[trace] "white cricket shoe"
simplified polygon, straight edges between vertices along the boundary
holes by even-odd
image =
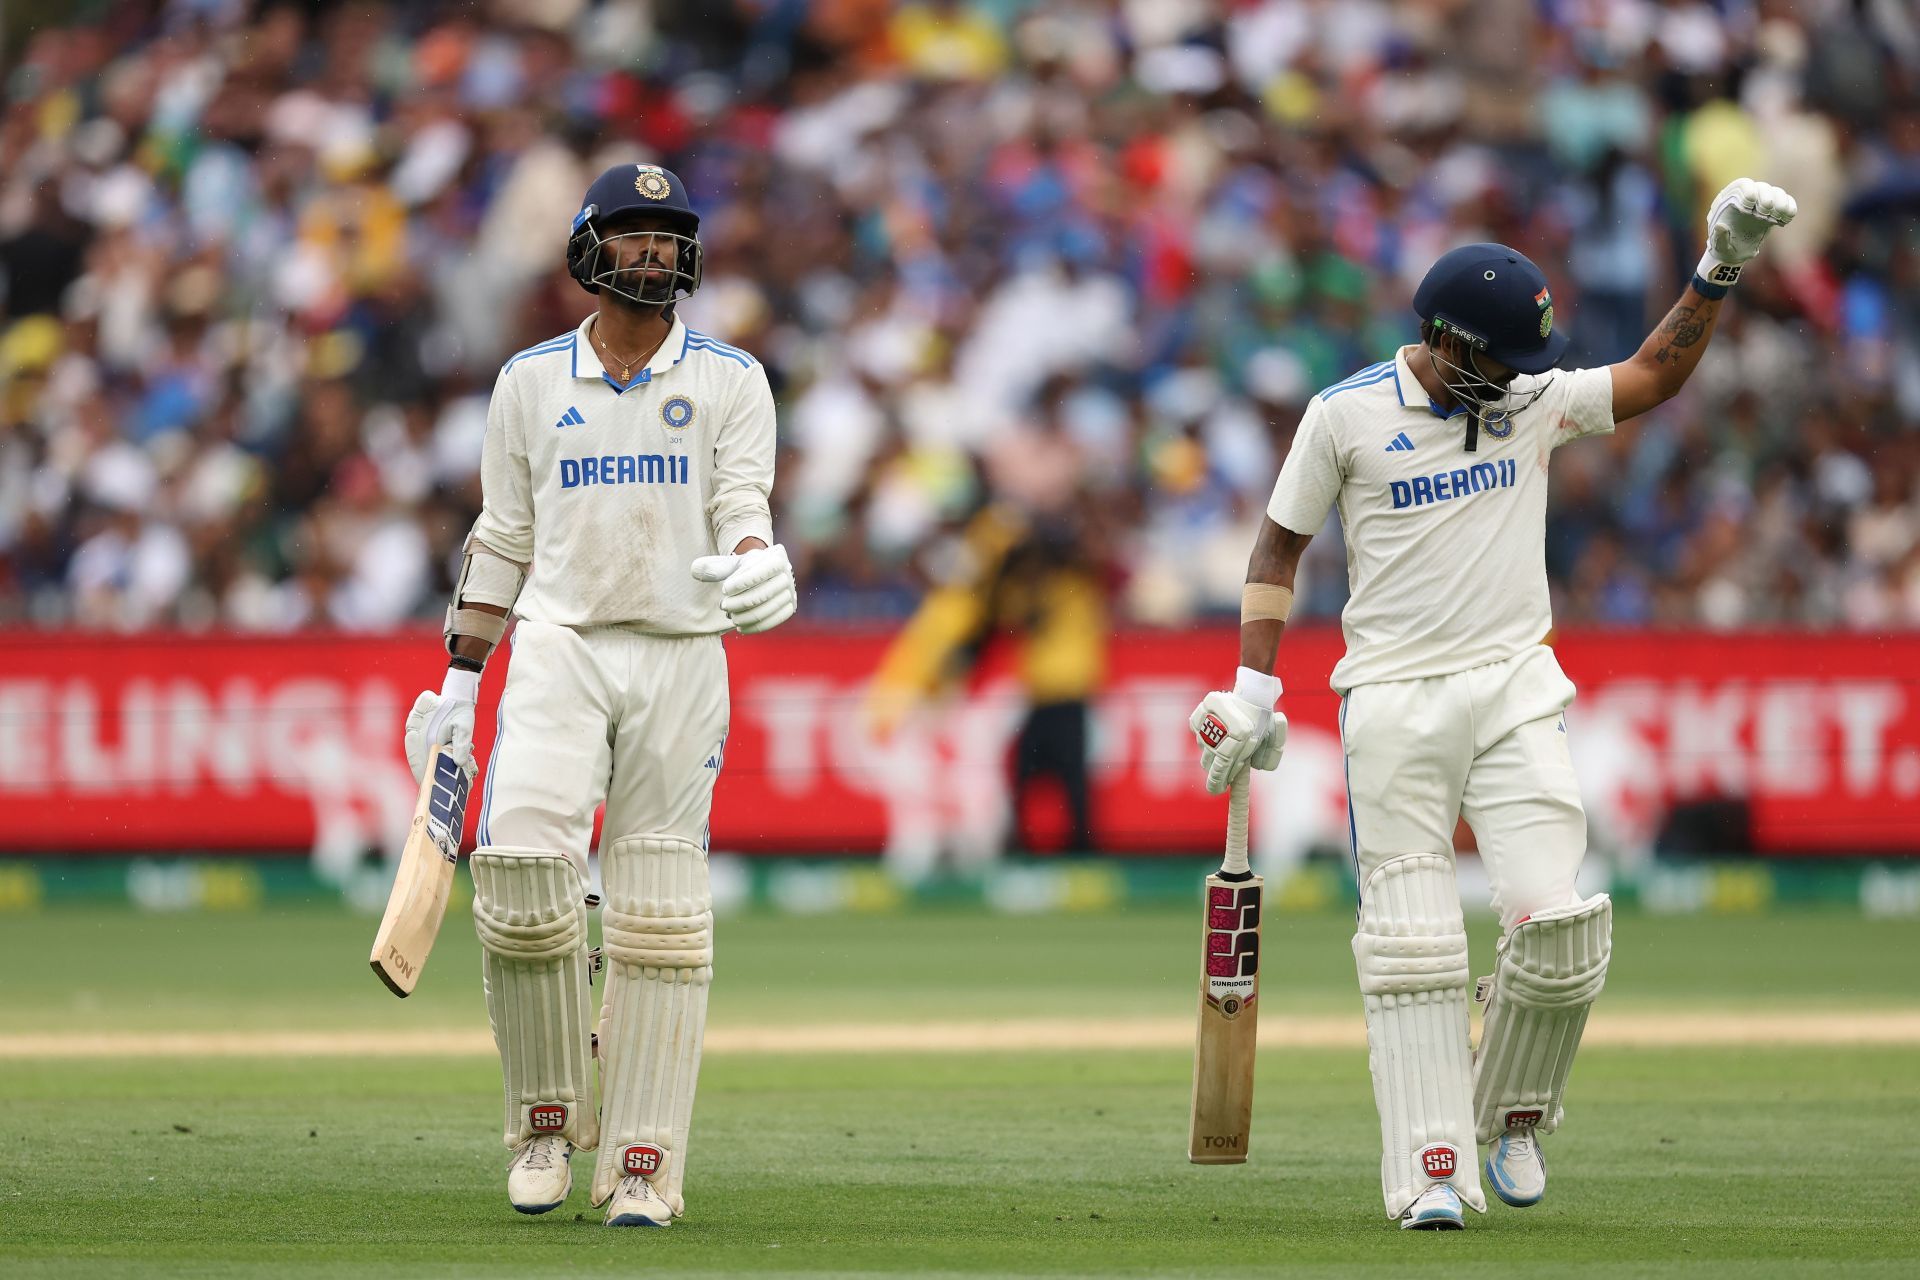
[[[1449,1185],[1440,1185],[1431,1188],[1417,1198],[1400,1219],[1401,1229],[1424,1230],[1464,1230],[1462,1203],[1456,1191]]]
[[[556,1134],[531,1137],[515,1152],[508,1171],[508,1194],[514,1209],[522,1214],[542,1214],[559,1207],[568,1198],[572,1181],[570,1158],[573,1148],[567,1139]]]
[[[608,1203],[606,1225],[610,1227],[668,1227],[674,1215],[673,1210],[649,1180],[637,1175],[623,1177]]]
[[[1526,1207],[1536,1204],[1543,1198],[1546,1184],[1546,1168],[1538,1136],[1531,1124],[1508,1128],[1490,1149],[1484,1165],[1486,1175],[1496,1196],[1510,1207]]]

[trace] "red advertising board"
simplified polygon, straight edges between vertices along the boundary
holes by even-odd
[[[402,719],[416,691],[439,680],[438,636],[194,637],[13,633],[0,638],[0,851],[311,850],[343,856],[403,832],[414,794],[399,744]],[[1562,635],[1557,650],[1582,693],[1568,719],[1597,842],[1646,843],[1673,802],[1724,797],[1749,803],[1755,844],[1768,853],[1920,853],[1920,636],[1580,632]],[[732,727],[712,824],[714,847],[750,852],[868,852],[890,847],[996,847],[1007,823],[1006,757],[1024,708],[1016,681],[993,661],[951,699],[918,708],[882,736],[867,713],[866,684],[887,637],[795,629],[728,642],[734,692]],[[1209,849],[1218,843],[1222,804],[1201,791],[1186,715],[1203,692],[1229,677],[1236,643],[1228,628],[1188,632],[1138,631],[1114,637],[1110,681],[1096,709],[1093,740],[1096,824],[1101,844],[1124,853]],[[1338,631],[1299,629],[1282,647],[1291,741],[1280,772],[1257,780],[1255,842],[1344,842],[1344,795],[1335,701],[1324,680],[1340,650]],[[479,720],[483,769],[504,663],[487,677]]]

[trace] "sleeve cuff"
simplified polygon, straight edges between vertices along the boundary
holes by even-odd
[[[716,551],[721,554],[730,554],[739,543],[746,538],[757,537],[769,546],[774,545],[775,541],[770,521],[749,519],[736,522],[719,530],[716,536]]]

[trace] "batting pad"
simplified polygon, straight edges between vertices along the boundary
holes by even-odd
[[[473,913],[483,952],[483,970],[489,1017],[502,1062],[505,1100],[505,1143],[511,1149],[533,1136],[560,1134],[582,1150],[595,1147],[599,1128],[590,1073],[591,1003],[584,887],[572,862],[560,853],[543,850],[486,846],[475,851],[470,861],[475,890]]]
[[[1605,893],[1570,906],[1537,912],[1516,924],[1502,940],[1474,1068],[1474,1103],[1479,1141],[1490,1143],[1515,1124],[1532,1124],[1540,1133],[1554,1132],[1562,1117],[1562,1093],[1591,1008],[1603,987],[1610,954],[1611,902]]]
[[[1366,877],[1354,947],[1366,1016],[1372,1075],[1382,1130],[1382,1184],[1387,1216],[1398,1219],[1421,1193],[1440,1183],[1450,1183],[1467,1205],[1485,1211],[1472,1137],[1471,1080],[1468,1009],[1468,947],[1451,858],[1435,853],[1392,857]]]
[[[592,1204],[605,1203],[625,1175],[646,1175],[676,1213],[683,1212],[682,1186],[690,1121],[699,1067],[713,963],[711,898],[706,857],[699,845],[676,837],[643,835],[620,839],[602,856],[605,899],[602,936],[607,978],[600,1028],[600,1067],[605,1131],[591,1189]]]

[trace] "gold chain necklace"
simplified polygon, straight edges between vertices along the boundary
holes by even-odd
[[[659,341],[642,356],[630,361],[625,360],[612,351],[600,336],[596,320],[593,330],[593,336],[597,346],[611,359],[621,366],[620,382],[625,383],[630,382],[632,369],[659,348]]]

